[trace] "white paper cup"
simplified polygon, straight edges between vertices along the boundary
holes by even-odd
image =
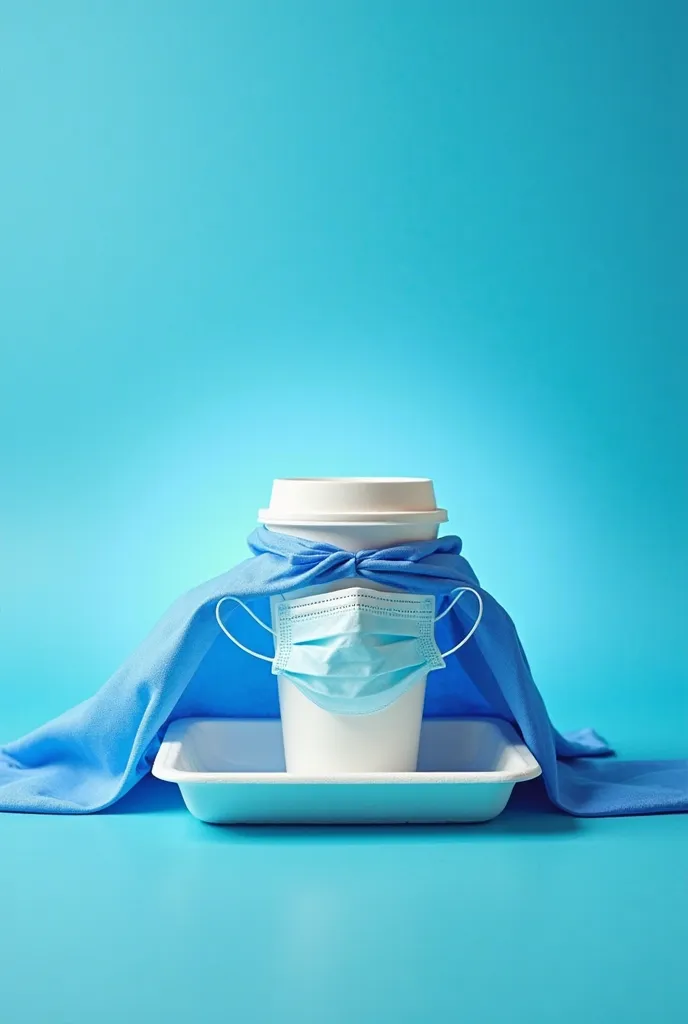
[[[259,512],[259,520],[274,531],[334,545],[348,551],[388,547],[408,542],[435,539],[440,523],[447,521],[446,510],[436,508],[433,484],[428,478],[307,478],[274,481],[270,507]],[[278,675],[278,685],[286,767],[292,774],[324,776],[347,773],[416,771],[426,682],[425,678],[383,710],[368,714],[344,715],[325,711],[306,697],[286,678]],[[360,585],[360,581],[346,579],[324,586],[305,588],[289,593],[301,597]],[[364,586],[383,591],[393,589],[367,580]]]

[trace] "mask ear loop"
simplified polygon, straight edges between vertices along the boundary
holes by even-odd
[[[227,629],[221,619],[220,614],[220,609],[222,605],[227,599],[235,602],[242,608],[263,628],[274,636],[274,631],[255,615],[251,609],[239,599],[231,595],[227,595],[218,601],[215,608],[215,616],[218,624],[226,636],[240,649],[256,658],[272,663],[274,658],[256,652],[248,648],[238,641]]]
[[[449,613],[464,593],[469,592],[473,593],[476,597],[479,603],[479,610],[478,615],[472,627],[465,637],[455,646],[441,655],[443,659],[456,652],[473,636],[481,621],[483,614],[484,607],[482,597],[478,591],[469,587],[464,587],[459,589],[456,595],[444,612],[435,618],[435,623]]]

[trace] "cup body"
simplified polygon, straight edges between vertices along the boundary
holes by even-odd
[[[434,489],[430,480],[390,478],[329,478],[325,480],[275,481],[269,509],[261,510],[260,519],[269,529],[354,552],[437,538],[439,524],[447,519],[445,510],[435,508]],[[318,707],[284,676],[277,676],[286,766],[288,773],[320,777],[348,773],[416,771],[426,683],[425,678],[383,710],[367,714],[338,715]],[[347,579],[324,585],[305,588],[289,593],[292,598],[349,588],[354,581]],[[383,591],[393,589],[367,580],[364,586]]]
[[[291,774],[319,777],[343,774],[379,772],[411,772],[416,770],[426,684],[425,678],[383,710],[368,714],[346,715],[332,713],[321,708],[308,698],[288,679],[278,675],[278,687],[286,768]]]

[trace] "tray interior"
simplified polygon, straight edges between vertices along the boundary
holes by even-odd
[[[166,769],[191,775],[202,773],[272,773],[285,771],[280,720],[233,720],[187,719],[175,722],[169,728],[162,752]],[[430,719],[423,722],[419,757],[418,772],[449,773],[495,773],[532,774],[534,762],[509,724],[492,719],[472,720],[449,719],[441,720]]]

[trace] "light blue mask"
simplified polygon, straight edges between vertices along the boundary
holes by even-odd
[[[430,671],[445,667],[444,658],[457,650],[473,635],[482,615],[482,598],[473,588],[462,587],[441,617],[447,614],[463,593],[470,591],[479,599],[479,615],[467,636],[449,652],[440,653],[434,637],[435,596],[385,592],[356,587],[306,597],[289,599],[280,596],[271,598],[272,630],[237,598],[225,597],[216,606],[217,621],[227,636],[244,651],[272,663],[272,672],[289,680],[308,698],[325,710],[341,714],[371,713],[383,709],[424,678]],[[275,635],[275,655],[272,659],[244,647],[227,630],[220,617],[220,608],[224,600],[236,600],[261,626]]]

